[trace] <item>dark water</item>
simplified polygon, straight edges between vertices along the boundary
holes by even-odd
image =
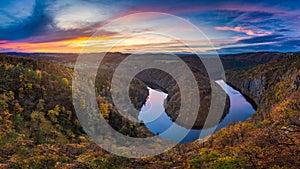
[[[230,107],[229,112],[221,122],[216,126],[211,128],[199,130],[193,129],[187,129],[173,122],[170,118],[165,112],[163,105],[164,101],[167,97],[168,94],[148,88],[149,90],[149,95],[147,100],[145,104],[142,108],[139,115],[139,120],[144,122],[146,127],[151,131],[156,134],[163,138],[183,143],[190,142],[194,141],[200,138],[204,138],[205,137],[215,130],[216,131],[228,125],[232,122],[240,121],[244,121],[252,115],[255,111],[251,104],[243,97],[240,93],[229,86],[223,81],[216,81],[222,88],[226,92],[230,99]]]

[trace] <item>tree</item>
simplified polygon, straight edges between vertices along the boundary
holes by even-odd
[[[54,109],[53,110],[49,110],[47,115],[49,116],[52,123],[57,123],[58,121],[57,120],[57,116],[58,118],[60,111],[61,113],[61,110],[59,106],[60,105],[56,105]]]
[[[104,119],[109,119],[109,113],[108,104],[104,103],[101,103],[100,106],[100,111]]]
[[[69,82],[67,78],[62,78],[62,84],[65,89],[69,86]]]
[[[23,110],[23,109],[19,103],[18,101],[14,101],[14,111],[16,114],[20,114]]]
[[[8,105],[5,100],[0,100],[0,111],[3,111],[7,109],[8,107]]]
[[[44,110],[45,100],[43,99],[39,99],[37,106],[37,110],[39,111],[43,111]]]
[[[27,83],[26,85],[25,83],[25,90],[28,94],[32,89],[32,84],[31,83]]]

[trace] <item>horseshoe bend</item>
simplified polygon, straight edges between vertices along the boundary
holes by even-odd
[[[11,78],[11,81],[2,81],[1,110],[2,134],[9,131],[30,133],[28,137],[19,134],[17,144],[21,144],[30,149],[43,149],[43,151],[54,151],[65,154],[71,159],[76,160],[75,154],[81,152],[83,147],[92,155],[103,151],[89,141],[83,131],[77,118],[72,105],[71,90],[72,76],[74,60],[74,55],[62,55],[58,57],[54,57],[49,54],[31,54],[20,54],[12,56],[7,54],[1,54],[0,58],[2,79]],[[253,107],[257,107],[256,111],[246,122],[232,124],[226,127],[221,126],[216,133],[203,144],[195,142],[187,144],[181,144],[177,146],[183,148],[179,151],[189,152],[193,155],[197,155],[199,150],[204,151],[208,149],[219,152],[229,145],[233,148],[238,148],[240,143],[258,147],[268,145],[272,147],[274,143],[269,142],[269,137],[273,140],[281,141],[285,145],[273,147],[268,153],[281,150],[283,154],[280,158],[284,158],[289,165],[293,165],[295,161],[294,156],[285,156],[290,153],[297,154],[297,143],[298,134],[297,130],[299,110],[298,106],[299,84],[299,53],[254,53],[249,54],[221,56],[221,60],[224,64],[227,82],[232,88],[228,88],[229,92],[238,97],[235,93],[240,92]],[[144,138],[156,135],[155,128],[151,128],[150,124],[133,123],[120,116],[113,104],[109,90],[109,83],[117,65],[129,54],[113,53],[108,53],[98,71],[95,82],[98,95],[96,99],[103,116],[114,129],[126,135],[133,137]],[[164,106],[166,114],[174,122],[178,117],[178,103],[181,99],[179,87],[175,80],[165,72],[155,69],[139,72],[129,85],[129,93],[131,102],[137,110],[141,110],[146,104],[147,97],[151,94],[147,86],[160,92],[168,94]],[[199,63],[189,56],[182,59],[190,66],[199,87],[200,99],[200,106],[205,110],[210,105],[210,83],[204,69],[200,69]],[[7,159],[13,154],[18,155],[10,145],[9,139],[16,138],[6,134],[1,137],[6,148],[0,158]],[[244,102],[232,102],[227,95],[226,104],[221,121],[226,122],[230,114],[232,105],[241,106]],[[203,130],[203,116],[208,112],[201,109],[191,130]],[[225,92],[219,82],[214,84],[218,91]],[[185,119],[176,121],[178,126],[185,126]],[[246,158],[248,150],[243,149],[240,154]],[[265,130],[270,131],[274,135],[264,136]],[[4,164],[10,166],[15,165],[19,162],[11,162]],[[126,165],[145,165],[133,160],[133,164]],[[172,154],[165,154],[162,158],[169,158]],[[192,162],[197,157],[187,156]],[[241,65],[232,65],[239,59]],[[259,59],[259,58],[267,56],[270,60]],[[111,140],[111,142],[116,141],[124,142],[126,140]],[[251,160],[244,162],[251,166]],[[256,139],[259,145],[250,140]],[[255,63],[250,61],[256,56]],[[270,158],[269,154],[261,158]],[[252,153],[250,157],[255,157],[255,152]],[[244,59],[250,55],[252,59]],[[276,160],[278,156],[270,156]],[[161,159],[155,159],[159,164]],[[82,102],[83,108],[87,103]],[[278,135],[283,132],[286,136]],[[75,162],[78,166],[83,164]],[[260,64],[256,66],[258,60]],[[52,148],[47,146],[52,144]]]

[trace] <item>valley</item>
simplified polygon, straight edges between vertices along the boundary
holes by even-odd
[[[0,123],[1,127],[0,140],[0,167],[7,168],[31,167],[36,168],[141,168],[169,168],[173,167],[188,168],[209,168],[215,166],[228,166],[228,168],[266,168],[270,166],[285,168],[295,168],[299,166],[298,157],[300,153],[300,116],[300,57],[299,53],[252,53],[239,56],[226,56],[220,57],[225,67],[227,83],[242,93],[257,106],[257,110],[250,119],[244,122],[236,122],[216,132],[204,143],[193,142],[185,144],[179,144],[163,154],[138,160],[115,156],[101,149],[85,134],[76,116],[72,103],[72,77],[74,57],[53,57],[35,56],[10,56],[6,54],[1,54],[0,59],[1,84],[0,89]],[[144,124],[131,122],[119,115],[112,102],[109,90],[112,74],[117,66],[128,55],[120,53],[109,53],[104,61],[104,65],[98,69],[96,84],[97,102],[103,116],[114,129],[127,136],[145,138],[153,135]],[[141,109],[144,104],[149,93],[146,87],[148,85],[168,93],[166,108],[166,113],[174,120],[177,116],[176,110],[180,99],[180,93],[178,87],[172,78],[162,71],[151,70],[137,75],[132,81],[130,87],[130,98],[136,109]],[[183,59],[191,68],[197,80],[204,101],[200,102],[202,107],[209,107],[210,84],[203,66],[192,57],[184,57]],[[202,128],[201,116],[193,128]],[[227,100],[223,118],[229,110],[229,100]],[[248,54],[254,62],[250,62],[246,59]],[[206,112],[205,109],[198,112]],[[184,120],[180,124],[184,126]],[[263,58],[268,55],[268,59]]]

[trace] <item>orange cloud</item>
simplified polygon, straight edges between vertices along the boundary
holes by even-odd
[[[88,40],[92,41],[96,41],[99,45],[111,39],[115,39],[113,37],[105,36],[100,36],[98,37],[93,37],[91,40],[90,37],[80,37],[72,39],[63,40],[51,42],[42,42],[38,43],[28,42],[16,42],[4,41],[0,41],[0,51],[7,51],[26,52],[43,52],[48,53],[46,52],[71,53],[80,53]],[[91,48],[92,52],[102,52],[101,47],[100,49],[98,44],[97,48]]]

